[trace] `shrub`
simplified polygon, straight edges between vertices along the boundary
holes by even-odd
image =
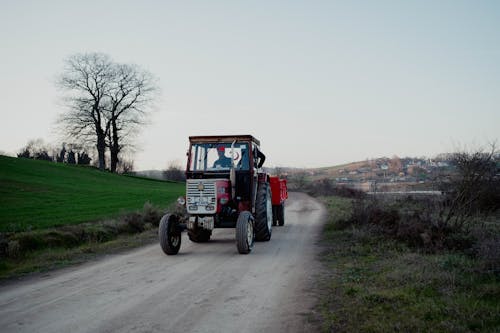
[[[175,162],[171,162],[167,168],[167,169],[163,170],[162,174],[164,179],[173,181],[177,181],[181,182],[186,180],[185,173],[181,166],[179,165]]]
[[[500,274],[500,238],[499,236],[481,240],[476,244],[475,248],[475,252],[478,258],[481,259],[481,269],[484,271],[492,272],[496,274]]]
[[[156,207],[154,207],[149,201],[144,204],[142,213],[143,217],[143,223],[146,224],[151,224],[154,226],[158,226],[160,220],[162,216],[162,211]]]
[[[87,223],[76,225],[64,226],[57,228],[22,232],[5,235],[0,234],[0,257],[19,258],[27,252],[48,248],[71,248],[86,243],[99,243],[108,241],[114,239],[120,234],[132,234],[142,232],[150,229],[158,225],[162,212],[147,201],[142,211],[129,213],[124,215],[119,220],[111,220],[93,223]]]
[[[130,213],[124,216],[124,220],[125,224],[129,227],[129,231],[130,233],[141,232],[144,230],[142,215],[136,212],[132,213]]]
[[[471,232],[475,240],[473,247],[473,253],[480,261],[480,265],[479,269],[484,272],[491,272],[500,275],[500,232],[498,222],[499,216],[494,216],[492,219],[491,224],[484,223],[475,225]]]
[[[452,163],[457,170],[448,181],[441,184],[441,188],[444,192],[446,198],[442,213],[444,226],[463,224],[468,217],[479,214],[488,214],[497,210],[500,208],[500,169],[495,158],[495,146],[492,144],[491,151],[487,152],[480,150],[473,152],[459,152],[452,155]]]
[[[337,186],[334,182],[329,179],[324,178],[311,183],[306,186],[306,189],[309,194],[315,196],[325,196],[334,195],[342,197],[351,198],[363,198],[367,195],[363,191],[344,186]]]
[[[440,214],[440,200],[436,198],[432,199],[426,198],[420,199],[414,198],[388,199],[382,200],[372,197],[368,199],[357,199],[352,202],[352,212],[350,218],[337,222],[337,228],[344,229],[350,226],[369,226],[377,232],[406,243],[410,246],[422,248],[426,251],[433,252],[445,248],[459,250],[472,248],[474,237],[469,233],[470,223],[465,223],[460,225],[445,225]]]
[[[8,242],[7,251],[7,256],[12,258],[16,258],[20,256],[20,246],[19,241],[15,240],[13,240]]]

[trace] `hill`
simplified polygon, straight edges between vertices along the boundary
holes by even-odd
[[[0,232],[18,231],[44,228],[61,225],[74,224],[102,219],[118,215],[125,212],[141,209],[146,201],[156,206],[165,207],[185,192],[185,184],[137,177],[118,175],[100,171],[93,168],[56,163],[43,161],[0,156]]]

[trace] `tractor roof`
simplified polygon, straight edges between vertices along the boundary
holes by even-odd
[[[224,135],[220,136],[190,136],[189,139],[191,143],[212,142],[232,142],[236,140],[237,141],[249,141],[253,142],[259,146],[260,146],[260,141],[251,135]]]

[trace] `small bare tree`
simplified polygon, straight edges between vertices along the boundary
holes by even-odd
[[[38,137],[38,139],[29,140],[27,144],[20,151],[17,155],[17,157],[29,158],[39,160],[44,160],[51,161],[54,159],[52,154],[53,148],[42,139]]]
[[[116,172],[123,174],[132,173],[134,170],[134,162],[132,159],[124,158],[125,159],[121,159],[117,165],[116,170]]]
[[[163,178],[167,180],[178,181],[185,181],[185,175],[184,171],[177,162],[170,162],[169,165],[166,170],[163,171]]]
[[[444,226],[451,224],[458,226],[462,225],[469,216],[479,213],[486,213],[496,210],[500,208],[500,185],[498,161],[495,160],[495,144],[491,144],[490,149],[487,151],[480,149],[473,152],[458,152],[452,155],[451,161],[456,169],[456,171],[451,180],[444,184],[443,188],[447,196],[446,208],[443,212],[443,222]]]
[[[290,187],[297,190],[304,190],[308,182],[307,179],[307,174],[305,170],[299,170],[290,174],[288,178],[289,180]]]

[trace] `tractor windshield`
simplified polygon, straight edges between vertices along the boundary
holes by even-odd
[[[193,143],[191,146],[189,171],[221,171],[225,170],[229,171],[232,165],[234,166],[236,170],[249,170],[249,158],[248,143],[235,143],[232,150],[231,147],[231,143]]]

